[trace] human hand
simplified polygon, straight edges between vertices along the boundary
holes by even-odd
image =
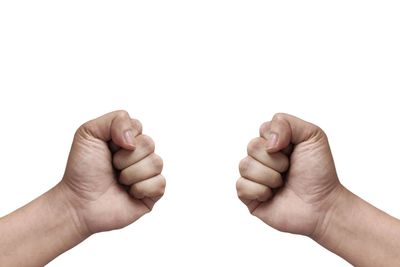
[[[154,153],[154,144],[151,138],[142,134],[142,127],[139,121],[130,118],[128,113],[124,111],[115,111],[83,124],[76,132],[63,179],[58,186],[65,195],[67,200],[75,210],[76,223],[81,232],[88,235],[98,232],[122,228],[130,224],[151,210],[156,201],[163,195],[166,182],[161,173],[163,165],[162,159]]]
[[[248,146],[248,156],[241,161],[239,168],[241,176],[238,180],[236,185],[239,198],[246,204],[251,213],[272,227],[281,231],[305,235],[312,237],[322,231],[320,227],[328,210],[330,209],[343,188],[338,179],[326,134],[319,127],[287,114],[276,114],[271,121],[263,124],[260,129],[260,136],[252,140]]]

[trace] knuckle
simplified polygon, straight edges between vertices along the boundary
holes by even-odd
[[[128,184],[128,177],[127,172],[128,171],[124,170],[120,172],[120,175],[118,180],[123,184]]]
[[[165,177],[161,176],[160,177],[160,188],[161,186],[162,190],[165,190],[166,186],[166,182],[167,184]]]
[[[265,185],[261,191],[261,194],[259,195],[263,196],[267,195],[269,192],[269,188],[266,186]]]
[[[282,172],[282,173],[287,171],[289,167],[289,159],[285,156],[284,155],[280,161],[279,171]]]
[[[250,167],[251,161],[249,157],[245,157],[247,158],[242,159],[239,164],[239,172],[242,174],[246,173],[249,169]]]
[[[239,178],[236,182],[236,187],[237,195],[239,198],[243,198],[244,194],[243,193],[243,187],[241,178]]]
[[[125,110],[119,110],[115,111],[115,113],[116,117],[125,118],[129,118],[129,113]]]
[[[249,143],[247,147],[247,151],[249,155],[254,154],[259,150],[261,149],[263,145],[263,141],[262,138],[258,137],[253,139],[249,142]]]
[[[133,184],[131,188],[132,192],[138,195],[144,195],[145,191],[144,193],[144,188],[136,183],[134,184]]]
[[[277,187],[281,186],[282,182],[281,174],[277,172],[275,172],[270,176],[271,184],[273,187]]]
[[[159,188],[156,194],[157,197],[162,197],[165,193],[165,188]]]
[[[153,152],[155,149],[155,144],[152,138],[146,135],[141,135],[141,141],[143,146],[147,149]]]
[[[117,153],[116,156],[115,154],[112,160],[113,160],[113,165],[116,169],[120,170],[122,166],[122,161],[120,155],[119,157]]]
[[[282,113],[278,112],[280,113],[275,113],[273,117],[273,120],[275,120],[279,121],[284,119],[286,115],[285,113]]]
[[[317,132],[316,136],[317,138],[325,140],[329,140],[328,139],[327,135],[323,129],[318,126],[315,125],[316,129],[316,134]]]
[[[241,189],[241,178],[239,178],[236,182],[236,184],[235,184],[237,192],[238,192],[238,194]]]
[[[158,170],[160,173],[163,168],[163,161],[161,157],[156,154],[153,153],[151,160],[152,160],[152,165],[156,168],[157,172]]]
[[[327,134],[325,132],[322,128],[317,125],[310,123],[309,122],[311,134],[309,138],[315,141],[323,141],[327,142],[328,140]]]
[[[115,168],[122,171],[124,169],[128,167],[129,167],[130,163],[129,164],[130,159],[129,159],[133,153],[130,151],[125,150],[121,150],[117,152],[116,152],[113,157],[112,160],[114,168]]]
[[[89,137],[91,132],[94,132],[95,128],[95,125],[92,120],[87,122],[86,122],[81,125],[77,130],[75,133],[75,138],[80,137],[87,138]]]
[[[161,178],[163,179],[160,182],[160,184],[158,188],[157,189],[157,193],[156,191],[157,196],[163,196],[165,192],[166,185],[166,181],[165,178]]]
[[[261,192],[259,196],[259,198],[260,198],[264,200],[266,200],[270,195],[271,191],[269,187],[265,186],[264,187]]]
[[[267,130],[269,123],[270,122],[266,122],[262,123],[259,129],[259,132],[260,136],[264,136],[263,135]]]
[[[142,124],[139,120],[135,119],[131,119],[131,123],[133,128],[137,130],[140,134],[141,133],[143,128]]]

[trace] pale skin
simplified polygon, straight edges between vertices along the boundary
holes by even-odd
[[[4,217],[0,218],[0,266],[43,266],[62,253],[77,245],[94,233],[122,228],[132,223],[151,210],[164,193],[166,183],[164,178],[161,174],[163,163],[160,157],[154,153],[154,143],[150,137],[142,134],[142,127],[139,121],[131,118],[126,111],[115,111],[84,124],[76,131],[64,176],[58,184],[47,192],[27,205]]]
[[[248,156],[239,163],[240,176],[236,184],[238,196],[244,203],[252,214],[275,229],[286,232],[308,236],[329,250],[356,266],[374,267],[379,266],[400,266],[400,221],[374,207],[349,191],[339,182],[327,137],[319,127],[287,114],[276,114],[271,121],[263,124],[260,129],[260,136],[249,142],[248,149]]]

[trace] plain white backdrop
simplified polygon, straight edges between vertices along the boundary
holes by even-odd
[[[144,124],[144,132],[154,138],[157,153],[164,158],[167,193],[151,213],[122,230],[98,234],[54,260],[49,266],[349,266],[346,262],[321,247],[308,238],[278,232],[250,215],[236,196],[235,182],[238,177],[238,161],[245,156],[247,141],[258,135],[258,126],[278,112],[291,113],[321,126],[328,134],[341,181],[356,194],[396,217],[400,217],[399,173],[400,149],[399,105],[400,73],[400,5],[398,1],[208,1],[0,1],[0,160],[0,216],[5,215],[50,189],[61,179],[74,132],[81,123],[116,109],[125,109]]]

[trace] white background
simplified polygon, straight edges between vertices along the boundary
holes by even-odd
[[[400,7],[398,1],[185,1],[0,1],[0,160],[0,214],[5,215],[35,198],[56,184],[62,177],[74,131],[81,123],[115,109],[125,109],[143,122],[144,132],[154,138],[158,152],[165,161],[164,173],[168,181],[166,194],[151,213],[123,230],[97,234],[52,262],[50,266],[349,266],[346,262],[322,248],[308,238],[278,232],[251,216],[236,197],[235,182],[238,176],[237,164],[245,155],[247,142],[258,134],[259,125],[281,111],[291,113],[321,126],[328,134],[341,181],[355,193],[394,216],[400,217],[399,174],[399,99],[396,92],[400,89]]]

